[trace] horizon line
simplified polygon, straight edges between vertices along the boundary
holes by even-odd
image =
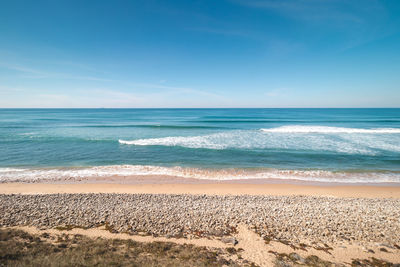
[[[196,107],[192,108],[184,107],[128,107],[122,108],[112,107],[108,108],[104,107],[45,107],[41,108],[37,107],[14,107],[6,108],[0,107],[0,110],[13,109],[72,109],[128,109],[400,109],[400,107]]]

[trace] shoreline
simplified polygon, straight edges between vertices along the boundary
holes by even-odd
[[[121,183],[107,183],[103,181],[96,182],[91,181],[83,183],[4,183],[0,184],[0,194],[56,194],[60,193],[65,194],[92,193],[116,193],[139,194],[176,194],[205,195],[257,195],[280,196],[317,196],[347,198],[389,198],[400,199],[400,187],[395,186],[357,185],[312,185],[281,183],[230,183],[226,182],[222,183],[139,183],[135,184]]]

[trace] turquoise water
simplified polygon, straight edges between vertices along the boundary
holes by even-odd
[[[400,183],[400,109],[0,109],[0,181],[27,180],[39,177],[47,178],[115,175],[119,176],[160,174],[205,179],[238,179],[261,178],[291,179],[328,182]]]

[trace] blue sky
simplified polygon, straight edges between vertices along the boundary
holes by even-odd
[[[0,107],[223,107],[400,107],[400,0],[296,0],[156,1],[105,1],[99,0],[37,1],[3,0],[0,4]]]

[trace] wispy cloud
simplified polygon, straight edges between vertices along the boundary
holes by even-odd
[[[25,75],[24,78],[55,78],[60,79],[81,80],[101,82],[112,82],[127,86],[133,88],[143,88],[156,89],[167,90],[173,92],[184,93],[188,93],[212,97],[221,97],[217,94],[213,93],[188,87],[183,87],[169,86],[165,85],[165,80],[158,84],[150,83],[142,83],[134,82],[123,80],[119,80],[93,76],[85,76],[77,75],[66,73],[58,73],[48,72],[41,70],[28,67],[16,64],[12,64],[0,63],[0,67],[12,70],[26,74],[31,74],[29,75]]]
[[[61,91],[57,90],[32,88],[16,91],[17,88],[4,88],[0,87],[0,108],[25,107],[36,107],[51,108],[55,107],[74,108],[82,107],[93,108],[98,108],[102,107],[109,108],[140,108],[163,107],[181,107],[185,108],[192,107],[204,107],[212,105],[217,106],[225,104],[228,100],[217,99],[206,95],[201,95],[203,92],[189,90],[185,92],[168,89],[168,90],[150,93],[142,90],[138,92],[122,91],[127,89],[103,88],[71,88],[67,91]],[[19,98],[22,93],[25,98]]]
[[[17,87],[13,87],[3,86],[0,85],[0,95],[12,94],[14,93],[23,92],[27,89]]]
[[[80,80],[97,81],[110,82],[115,80],[91,76],[83,76],[66,73],[60,73],[44,71],[39,69],[32,68],[16,64],[12,64],[0,63],[0,68],[4,68],[22,73],[24,74],[24,78],[37,79],[52,78],[67,79]]]
[[[364,23],[372,17],[381,16],[384,9],[383,5],[379,1],[373,0],[352,1],[340,0],[232,0],[232,2],[249,7],[269,10],[274,11],[280,14],[294,19],[298,19],[308,21],[316,21],[314,20],[332,22],[332,21],[339,22],[341,25],[358,24]]]
[[[79,76],[67,74],[60,74],[59,73],[58,78],[68,79],[81,80],[94,81],[111,82],[115,81],[117,80],[103,78],[88,76]]]
[[[129,106],[129,105],[133,106],[138,104],[144,101],[145,99],[137,94],[124,92],[116,90],[106,89],[92,89],[94,90],[90,90],[90,94],[94,96],[92,99],[92,102],[97,103],[103,103],[103,105],[119,106],[122,105]]]
[[[343,51],[384,37],[397,31],[387,25],[386,20],[389,11],[382,1],[374,0],[355,0],[351,1],[343,0],[229,0],[233,3],[250,8],[272,13],[286,19],[293,20],[300,24],[296,27],[306,27],[306,29],[323,30],[320,34],[322,37],[324,32],[329,32],[329,29],[336,29],[338,34],[342,36],[341,42],[337,44],[338,51]]]
[[[5,68],[17,72],[19,78],[32,79],[49,79],[40,89],[28,86],[23,88],[6,88],[0,87],[0,93],[5,97],[1,106],[7,107],[10,106],[10,101],[20,104],[26,107],[53,107],[57,106],[62,107],[122,107],[189,106],[194,104],[189,102],[192,100],[207,102],[207,101],[222,102],[228,101],[225,97],[209,90],[201,90],[190,87],[168,85],[165,80],[160,80],[156,83],[144,83],[121,79],[109,79],[106,74],[102,77],[79,75],[67,73],[61,73],[49,72],[19,64],[14,64],[0,63],[0,68]],[[85,88],[79,88],[83,85],[79,82],[68,83],[67,89],[63,86],[53,86],[54,80],[61,80],[93,81],[97,83],[86,83]],[[25,95],[24,100],[17,100],[19,95],[23,93]],[[5,102],[5,98],[12,99]]]
[[[49,74],[43,71],[27,67],[15,64],[12,64],[0,63],[0,67],[20,72],[34,74],[43,75],[47,75]]]
[[[106,74],[107,72],[103,70],[87,64],[77,62],[67,61],[48,61],[48,63],[56,65],[67,66],[72,67],[76,69],[80,69],[83,70],[97,73],[101,73]]]
[[[134,89],[138,88],[161,89],[171,93],[181,93],[198,95],[216,98],[223,98],[222,96],[215,93],[212,93],[208,91],[200,90],[188,87],[184,87],[168,86],[159,84],[145,83],[141,83],[125,82],[124,84],[128,85],[129,86]]]
[[[240,38],[253,41],[264,47],[267,52],[271,55],[278,56],[285,56],[291,54],[300,50],[304,48],[304,44],[297,41],[287,40],[275,34],[270,33],[266,34],[266,33],[260,30],[251,29],[243,30],[236,29],[218,28],[216,27],[212,28],[208,28],[190,28],[191,31],[206,33],[214,35],[219,35],[223,37],[229,37]]]

